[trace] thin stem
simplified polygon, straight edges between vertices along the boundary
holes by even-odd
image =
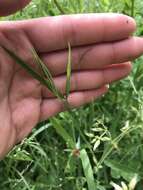
[[[135,0],[131,0],[131,16],[134,17],[135,15]]]
[[[73,124],[73,122],[75,119],[73,113],[71,109],[71,107],[68,101],[67,96],[64,100],[63,98],[63,101],[62,101],[64,105],[64,107],[66,110],[70,115],[72,119],[72,123]],[[72,125],[72,132],[74,140],[75,144],[76,142],[75,130],[73,126],[73,125]]]
[[[53,1],[60,12],[62,14],[66,14],[62,7],[60,5],[57,1],[58,0],[53,0]]]

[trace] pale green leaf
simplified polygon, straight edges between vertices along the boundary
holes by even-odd
[[[68,45],[68,57],[67,70],[66,83],[66,97],[68,97],[70,92],[70,87],[71,73],[71,47],[69,42]]]
[[[82,149],[80,152],[80,157],[82,162],[83,172],[84,170],[84,175],[85,175],[88,186],[88,190],[97,190],[97,189],[94,178],[92,167],[87,153],[85,149]]]

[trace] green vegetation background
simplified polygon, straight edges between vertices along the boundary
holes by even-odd
[[[138,179],[138,183],[135,189],[139,190],[143,190],[143,59],[139,58],[134,64],[133,72],[128,78],[120,82],[111,85],[109,94],[95,102],[73,111],[72,117],[68,112],[59,114],[55,120],[52,119],[38,125],[33,131],[30,137],[26,139],[11,152],[4,160],[0,162],[0,189],[3,190],[95,190],[90,188],[90,183],[92,183],[92,174],[94,174],[95,189],[100,190],[112,190],[113,188],[110,184],[111,181],[120,185],[123,180],[127,185],[136,174]],[[33,0],[31,4],[23,11],[6,18],[12,20],[32,18],[51,15],[52,16],[64,13],[68,14],[73,13],[102,12],[115,12],[124,13],[135,17],[138,26],[137,35],[143,35],[143,1],[139,0],[62,0],[58,0],[58,8],[55,0]],[[78,148],[84,154],[82,158],[78,155]],[[75,143],[75,147],[71,146],[71,141]]]

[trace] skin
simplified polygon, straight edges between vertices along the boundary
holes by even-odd
[[[143,52],[143,38],[131,37],[136,28],[135,20],[127,16],[119,14],[87,14],[83,15],[70,15],[54,17],[48,17],[22,21],[12,22],[0,22],[0,46],[4,46],[14,51],[24,60],[34,68],[34,61],[30,50],[33,46],[41,58],[51,71],[53,75],[55,83],[64,94],[65,90],[67,54],[67,43],[70,42],[72,47],[72,68],[71,93],[68,100],[72,107],[77,107],[96,99],[104,94],[108,91],[107,85],[113,82],[121,79],[127,76],[131,70],[131,65],[130,61],[140,56]],[[11,59],[1,47],[0,49],[0,122],[0,158],[4,157],[15,144],[19,142],[30,133],[33,127],[40,121],[42,121],[64,110],[62,103],[58,100],[44,87]],[[22,7],[18,3],[22,2],[24,7],[28,1],[2,0],[0,3],[0,15],[6,15],[13,12]]]

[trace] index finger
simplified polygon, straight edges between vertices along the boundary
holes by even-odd
[[[119,14],[108,13],[106,14],[85,14],[71,15],[51,17],[42,18],[29,20],[30,21],[24,21],[16,23],[18,28],[22,28],[28,36],[30,40],[36,49],[40,52],[49,52],[55,50],[59,50],[67,48],[67,43],[70,42],[72,46],[77,46],[93,44],[97,43],[115,41],[127,38],[135,31],[136,27],[135,21],[130,17],[125,15]]]

